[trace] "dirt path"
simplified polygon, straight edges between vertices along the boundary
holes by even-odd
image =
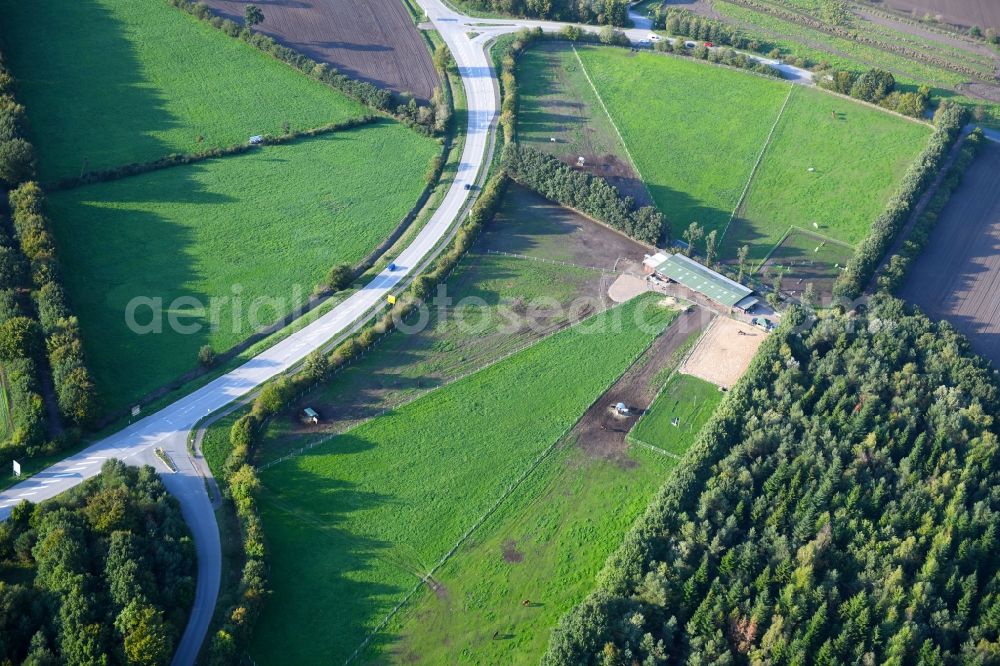
[[[576,444],[591,456],[614,460],[627,467],[633,462],[626,455],[626,435],[641,414],[649,407],[659,388],[653,379],[672,362],[674,354],[692,334],[704,330],[717,315],[701,308],[693,308],[679,316],[668,329],[655,340],[646,351],[624,374],[581,418],[569,435],[576,438]],[[617,415],[613,406],[620,402],[629,408],[630,414],[626,417]]]

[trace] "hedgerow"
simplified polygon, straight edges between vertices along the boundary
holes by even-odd
[[[879,276],[877,283],[879,288],[888,291],[894,291],[901,286],[913,262],[926,246],[942,211],[961,182],[967,169],[984,146],[985,139],[981,130],[977,128],[966,140],[959,154],[947,175],[917,220],[909,236],[902,245],[901,252],[893,255]]]
[[[503,148],[502,167],[514,181],[536,191],[544,197],[581,212],[648,245],[655,245],[665,238],[668,228],[661,213],[651,206],[637,208],[633,197],[622,197],[616,188],[603,179],[586,172],[576,170],[552,156],[532,148],[510,143]]]
[[[242,154],[251,151],[260,146],[284,144],[297,140],[346,130],[373,123],[380,118],[375,115],[366,115],[344,121],[305,130],[291,130],[281,135],[263,134],[259,143],[253,144],[247,142],[225,147],[213,148],[195,153],[179,154],[171,154],[149,162],[127,164],[110,169],[95,171],[89,171],[79,176],[59,179],[50,190],[70,189],[79,186],[119,179],[175,166],[187,165],[205,160]]]
[[[15,231],[23,252],[30,262],[35,306],[41,319],[60,414],[72,424],[85,427],[93,423],[98,409],[96,389],[86,365],[76,317],[72,315],[59,280],[59,265],[55,255],[55,247],[44,209],[44,194],[36,182],[26,182],[10,192],[9,197]]]

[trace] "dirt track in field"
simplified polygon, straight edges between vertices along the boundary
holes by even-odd
[[[584,414],[571,433],[576,439],[576,444],[591,456],[614,460],[626,467],[634,463],[626,454],[625,436],[635,424],[638,418],[650,405],[660,387],[652,381],[671,361],[675,351],[693,334],[706,328],[714,318],[715,314],[701,308],[693,308],[679,316],[666,331],[659,336],[633,366]],[[630,409],[630,415],[624,417],[617,414],[613,406],[622,401]]]
[[[947,320],[970,339],[974,349],[1000,367],[1000,146],[989,143],[968,171],[962,184],[944,210],[924,252],[915,263],[900,295],[920,307],[933,318]]]
[[[990,27],[1000,30],[1000,4],[995,0],[884,0],[884,4],[894,9],[909,12],[916,11],[921,18],[924,14],[938,15],[946,22],[964,26],[978,25],[983,28]]]
[[[257,30],[319,62],[327,63],[345,74],[400,93],[410,93],[422,100],[428,100],[440,82],[430,57],[426,44],[400,0],[255,0],[266,17]],[[245,3],[241,0],[204,0],[216,13],[242,24]]]

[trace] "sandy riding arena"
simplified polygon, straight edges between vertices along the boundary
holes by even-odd
[[[764,331],[744,323],[725,317],[718,317],[702,337],[679,372],[695,376],[723,387],[730,387],[742,376],[766,335]]]

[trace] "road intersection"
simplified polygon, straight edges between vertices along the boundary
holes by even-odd
[[[188,435],[200,420],[240,399],[270,379],[297,366],[308,355],[379,311],[386,298],[406,284],[449,236],[477,188],[471,187],[478,179],[488,158],[500,100],[487,48],[495,37],[527,27],[556,32],[567,24],[545,21],[476,19],[460,14],[439,0],[417,0],[452,52],[468,99],[468,122],[464,148],[454,181],[436,211],[409,246],[393,260],[394,270],[385,269],[356,293],[324,315],[242,365],[167,406],[0,493],[0,519],[6,519],[12,507],[25,499],[36,503],[55,496],[99,473],[103,462],[113,457],[131,464],[151,464],[159,470],[168,490],[177,498],[194,536],[198,560],[196,595],[190,619],[173,660],[174,665],[194,664],[214,614],[221,574],[221,555],[218,529],[206,486],[202,461],[193,459],[188,450]],[[811,73],[765,59],[757,58],[780,68],[786,77],[799,83],[811,83]],[[626,30],[629,39],[637,43],[648,39],[649,27]],[[153,452],[160,448],[173,463],[173,471]],[[597,32],[599,27],[581,25],[582,31]]]

